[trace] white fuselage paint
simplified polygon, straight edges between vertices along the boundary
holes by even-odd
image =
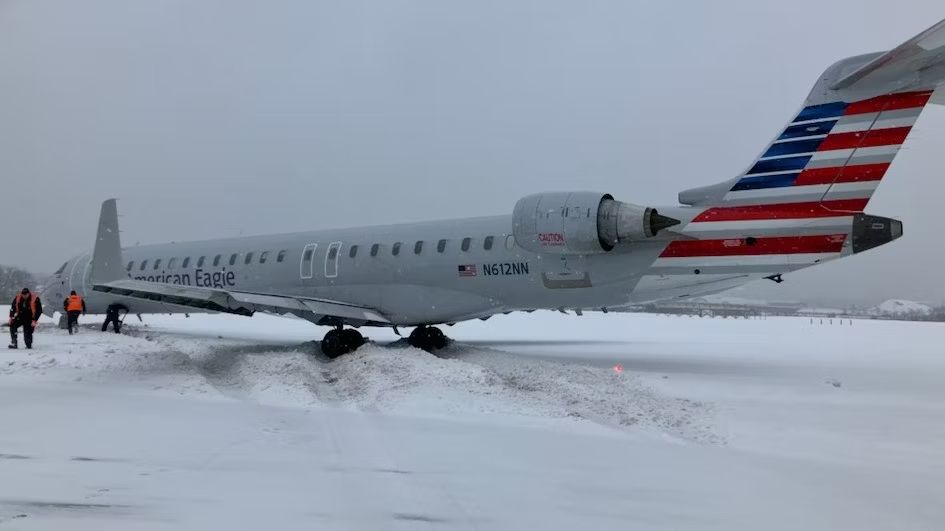
[[[430,222],[129,247],[122,250],[128,277],[133,279],[283,295],[325,298],[375,308],[396,325],[449,323],[511,311],[539,309],[586,310],[620,307],[635,303],[718,292],[767,275],[798,269],[835,256],[793,257],[789,260],[772,257],[745,271],[723,267],[738,260],[708,261],[658,259],[668,240],[685,233],[685,227],[678,233],[637,243],[622,244],[608,253],[566,256],[531,252],[514,243],[511,215]],[[88,281],[88,252],[67,262],[45,288],[46,298],[57,304],[73,288],[86,297],[90,312],[102,312],[109,303],[122,302],[134,313],[191,313],[199,310],[92,291]],[[683,221],[683,227],[703,209],[684,207],[667,207],[660,210]],[[492,238],[491,248],[486,249],[488,237]]]

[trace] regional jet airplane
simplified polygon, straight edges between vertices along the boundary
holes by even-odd
[[[408,342],[428,350],[444,347],[447,339],[436,326],[508,312],[540,309],[605,311],[635,303],[710,294],[765,277],[780,283],[782,274],[871,249],[902,236],[902,223],[863,211],[926,104],[944,102],[933,93],[945,80],[945,20],[890,51],[846,58],[829,67],[817,81],[803,106],[742,174],[720,183],[679,193],[679,205],[655,208],[619,201],[606,193],[581,191],[540,193],[519,199],[510,214],[488,217],[121,248],[115,199],[104,201],[93,251],[66,261],[44,289],[51,299],[60,300],[73,288],[85,296],[91,312],[102,312],[110,305],[121,305],[132,313],[224,312],[248,316],[258,312],[296,316],[330,328],[321,343],[322,352],[333,358],[363,344],[360,326],[414,327]]]

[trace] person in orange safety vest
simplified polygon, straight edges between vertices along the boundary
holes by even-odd
[[[80,314],[86,314],[86,305],[84,300],[81,296],[77,295],[76,291],[72,290],[69,296],[63,301],[63,308],[67,315],[68,321],[68,327],[70,335],[78,331],[78,318]]]
[[[31,293],[28,288],[24,287],[19,294],[17,294],[12,303],[9,315],[9,322],[11,334],[11,343],[7,348],[14,349],[18,348],[18,344],[17,331],[19,327],[23,328],[25,342],[27,349],[32,349],[33,332],[36,326],[38,320],[42,313],[42,306],[39,297]]]

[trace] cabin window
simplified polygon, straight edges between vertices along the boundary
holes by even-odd
[[[442,239],[438,241],[437,250],[439,253],[443,253],[445,251],[447,243],[447,239]]]
[[[205,262],[205,256],[200,256],[197,262],[197,267],[203,267],[203,266]]]
[[[148,261],[149,260],[143,260],[140,265],[139,270],[143,271],[144,269],[145,271]]]
[[[513,249],[515,244],[515,240],[513,235],[508,235],[506,238],[505,245],[506,249],[511,250]]]
[[[349,252],[349,258],[355,258],[357,254],[358,250],[358,245],[354,245],[350,247]]]
[[[467,237],[462,240],[461,249],[465,252],[469,250],[471,242],[471,238]]]
[[[213,262],[213,266],[218,266],[222,258],[222,255],[218,255],[220,254],[216,255]]]
[[[162,260],[161,258],[155,260],[153,268],[154,270],[158,270],[160,267]]]
[[[401,242],[397,242],[393,244],[392,249],[392,255],[396,256],[399,255],[400,250],[401,246]]]
[[[278,253],[277,258],[277,262],[283,262],[286,256],[287,252],[286,250],[282,250]]]
[[[304,251],[303,256],[303,261],[308,262],[310,262],[312,258],[313,250],[314,249],[309,248]]]
[[[176,267],[176,263],[177,259],[176,257],[173,257],[169,260],[167,268],[169,269],[173,269]]]
[[[327,260],[335,260],[337,256],[338,248],[338,246],[332,246],[329,250],[327,258],[329,259]]]
[[[127,266],[126,270],[129,271],[133,268],[134,262],[135,261],[130,261],[127,265]],[[56,274],[60,274],[58,271]]]
[[[268,259],[269,251],[264,251],[260,254],[259,263],[262,264],[266,263]]]
[[[490,235],[485,238],[483,244],[483,248],[486,250],[491,250],[493,246],[494,237]]]
[[[245,257],[244,262],[247,265],[251,263],[253,258],[254,253],[252,252],[248,252]]]
[[[371,249],[370,254],[372,257],[377,256],[377,255],[379,251],[379,244],[376,243],[372,245]]]
[[[423,245],[423,241],[417,241],[415,244],[414,249],[414,253],[418,255],[421,254]]]
[[[184,269],[188,268],[190,261],[190,257],[185,257],[181,265],[181,268]]]
[[[238,253],[234,253],[230,256],[229,261],[230,266],[235,265],[236,262],[238,257]]]

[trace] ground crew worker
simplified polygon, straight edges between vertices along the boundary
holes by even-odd
[[[101,331],[106,332],[109,323],[113,323],[114,333],[120,333],[121,323],[120,318],[120,310],[125,310],[127,313],[127,307],[120,304],[110,304],[106,310],[106,319],[102,326]]]
[[[11,335],[11,343],[8,348],[13,349],[18,348],[17,329],[21,326],[23,327],[24,337],[27,350],[32,348],[33,331],[42,312],[42,308],[40,300],[38,296],[32,294],[29,289],[24,287],[21,291],[14,299],[11,306],[9,320]]]
[[[86,305],[84,299],[80,296],[78,296],[75,290],[72,290],[69,296],[63,301],[63,308],[67,315],[68,319],[68,327],[70,335],[78,331],[78,318],[80,314],[86,314]]]

